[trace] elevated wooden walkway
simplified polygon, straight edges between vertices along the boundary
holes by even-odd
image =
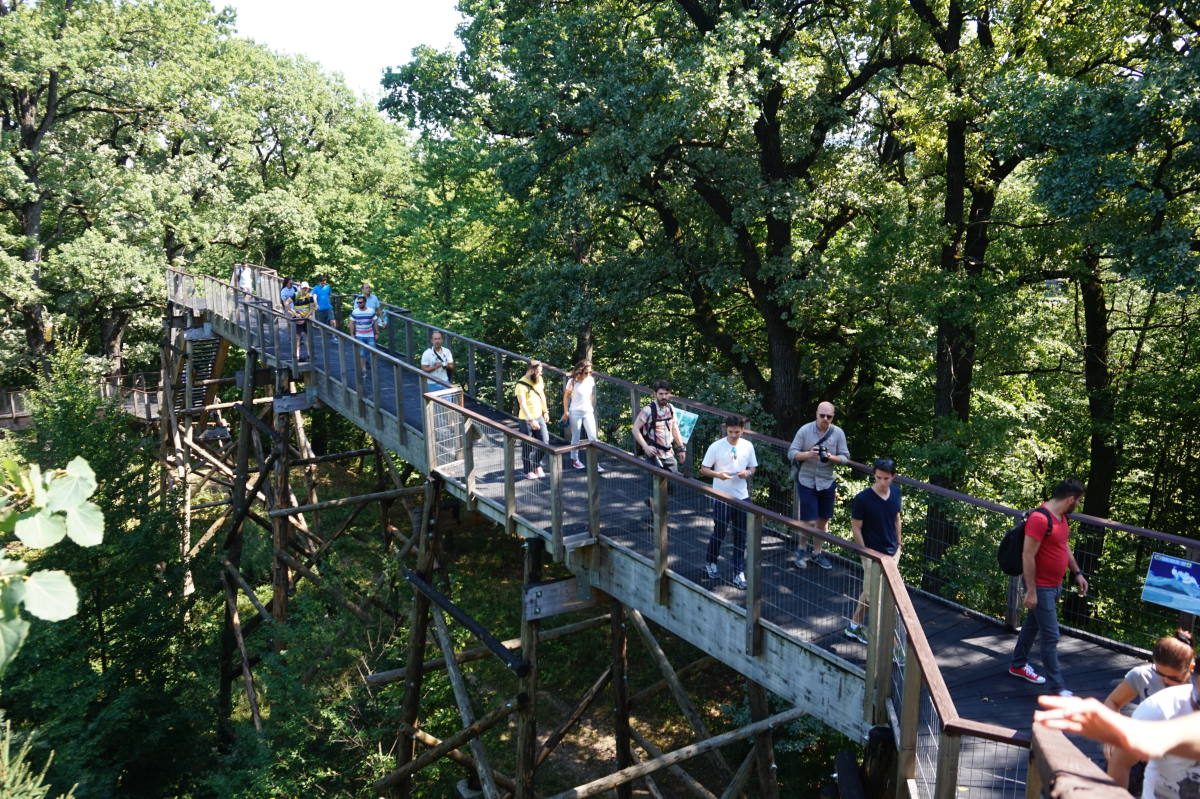
[[[543,538],[549,551],[588,586],[609,595],[839,731],[861,740],[872,725],[891,726],[901,755],[897,773],[912,796],[1024,796],[1030,721],[1037,689],[1005,675],[1014,637],[1003,625],[904,586],[896,566],[835,537],[829,541],[836,568],[797,570],[787,560],[800,525],[784,514],[746,502],[727,500],[748,516],[746,589],[734,586],[725,542],[718,579],[705,576],[703,550],[713,529],[711,506],[717,495],[707,484],[659,470],[603,442],[546,446],[517,432],[513,420],[494,406],[523,368],[522,357],[480,344],[449,336],[465,386],[445,388],[432,383],[414,364],[431,327],[395,312],[383,347],[368,348],[338,330],[311,322],[303,346],[271,300],[278,292],[270,273],[258,274],[256,297],[215,278],[168,272],[168,301],[203,317],[213,334],[237,347],[254,350],[271,366],[289,369],[315,398],[344,416],[423,473],[438,472],[449,491],[517,536]],[[1076,692],[1102,696],[1138,659],[1096,642],[1066,637],[1060,647],[1067,676]],[[865,583],[872,598],[868,646],[850,640],[841,634]],[[521,448],[540,449],[547,478],[525,479]],[[635,386],[626,407],[636,408],[642,399]],[[587,468],[575,471],[569,463],[583,457]]]

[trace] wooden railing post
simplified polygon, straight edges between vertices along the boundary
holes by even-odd
[[[424,397],[423,411],[424,415],[425,446],[427,462],[427,469],[431,473],[437,468],[436,438],[436,424],[435,404],[431,398]]]
[[[476,483],[477,479],[474,455],[474,444],[477,439],[475,421],[468,418],[464,425],[463,445],[464,477],[467,499],[467,509],[474,512],[479,504],[476,495]]]
[[[516,460],[515,439],[509,435],[505,435],[503,457],[504,479],[505,529],[507,534],[511,535],[515,533],[516,498]]]
[[[476,384],[477,380],[476,361],[476,347],[474,342],[468,343],[467,358],[467,394],[473,397],[476,395]]]
[[[502,406],[504,399],[503,385],[504,383],[504,357],[500,352],[496,352],[494,361],[495,369],[495,375],[494,379],[495,385],[495,392],[494,403],[497,408]]]
[[[668,482],[666,476],[654,474],[653,479],[653,509],[655,572],[655,595],[657,603],[665,605],[669,603],[669,582],[667,578],[669,559],[668,506]]]
[[[586,449],[587,488],[587,510],[589,531],[593,539],[598,539],[601,532],[600,510],[599,452],[597,448],[590,446]],[[573,455],[577,456],[577,450]]]
[[[934,788],[934,799],[955,799],[958,794],[957,785],[961,747],[961,738],[958,734],[950,733],[943,728],[939,735],[939,740],[936,771],[936,782]]]
[[[411,362],[414,357],[414,349],[413,322],[411,318],[405,317],[405,357]]]
[[[865,560],[864,578],[866,584],[869,607],[868,640],[866,664],[866,683],[864,717],[869,725],[887,724],[886,700],[890,694],[892,661],[896,621],[895,606],[883,574],[882,563],[873,559]]]
[[[550,507],[551,533],[554,550],[553,554],[556,561],[562,561],[565,557],[565,549],[563,545],[563,478],[562,458],[550,452],[549,458],[550,462],[549,476],[550,482]]]
[[[1010,630],[1017,630],[1020,622],[1021,602],[1021,588],[1019,576],[1010,576],[1008,580],[1006,600],[1005,621]]]
[[[907,641],[904,665],[903,694],[899,711],[899,740],[897,744],[897,799],[908,799],[907,782],[916,774],[916,746],[920,719],[922,686],[924,681],[923,670],[911,637],[907,637]]]
[[[762,539],[763,521],[760,515],[747,511],[747,536],[745,558],[745,574],[747,585],[745,604],[746,608],[746,654],[757,656],[761,651],[762,641],[761,614],[762,592]],[[734,513],[744,512],[735,508]]]

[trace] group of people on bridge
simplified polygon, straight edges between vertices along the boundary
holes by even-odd
[[[1080,482],[1069,478],[1056,485],[1050,498],[1026,517],[1021,566],[1027,615],[1019,633],[1008,670],[1011,676],[1050,689],[1040,700],[1045,709],[1034,715],[1038,724],[1088,735],[1105,742],[1110,777],[1149,798],[1200,795],[1200,685],[1189,635],[1180,631],[1156,644],[1152,663],[1131,670],[1105,701],[1077,698],[1067,689],[1057,655],[1059,636],[1057,606],[1067,574],[1082,597],[1090,587],[1070,548],[1068,519],[1086,490]],[[745,589],[746,515],[720,497],[749,500],[751,479],[760,465],[743,416],[731,414],[723,418],[723,435],[707,447],[697,471],[720,495],[712,501],[713,531],[705,549],[704,575],[711,580],[719,577],[721,553],[730,531],[732,584]],[[814,419],[798,428],[787,451],[796,519],[827,536],[835,508],[838,483],[834,468],[851,463],[846,434],[835,422],[836,406],[826,401],[817,405]],[[850,531],[856,545],[898,560],[902,538],[902,495],[893,458],[881,457],[872,462],[871,483],[851,501]],[[688,456],[668,380],[654,381],[652,398],[633,418],[632,433],[638,456],[662,469],[680,474]],[[310,318],[334,327],[338,325],[328,278],[319,275],[312,284],[282,277],[278,304],[294,325],[302,352]],[[561,422],[569,433],[571,446],[597,438],[596,385],[591,362],[583,359],[572,369],[563,386]],[[531,360],[513,388],[520,431],[549,447],[551,410],[540,360]],[[347,318],[355,339],[373,348],[388,319],[370,283],[363,281]],[[418,364],[434,388],[453,385],[455,361],[441,331],[434,330]],[[791,563],[798,569],[835,569],[821,535],[801,533]],[[867,595],[863,591],[843,632],[845,637],[866,645]],[[525,444],[522,449],[522,470],[529,481],[545,477],[545,449]],[[236,267],[233,281],[239,290],[253,294],[253,268]],[[1039,643],[1043,674],[1028,662],[1033,643]],[[1135,699],[1141,701],[1132,720],[1120,713]],[[584,470],[579,448],[572,450],[570,466]],[[1143,779],[1138,760],[1150,760]]]

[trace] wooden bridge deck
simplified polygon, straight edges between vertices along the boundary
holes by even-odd
[[[729,539],[722,548],[721,572],[715,580],[703,574],[704,550],[712,531],[711,498],[700,490],[673,483],[668,493],[667,586],[659,593],[654,528],[649,510],[650,484],[643,468],[606,450],[598,454],[599,535],[594,544],[556,553],[579,577],[848,735],[860,737],[867,731],[863,718],[866,647],[841,634],[861,588],[862,568],[855,552],[835,553],[834,570],[797,569],[789,563],[790,541],[768,529],[762,534],[762,645],[758,653],[747,653],[745,591],[732,585]],[[294,364],[285,324],[272,331],[244,312],[244,304],[213,309],[211,297],[193,308],[208,308],[213,331],[240,347],[255,347],[270,364],[290,365],[323,401],[420,469],[428,473],[422,377],[381,358],[367,365],[373,376],[368,383],[354,366],[356,345],[345,335],[313,323],[308,360]],[[1027,730],[1038,689],[1005,674],[1015,636],[997,622],[983,620],[916,591],[909,592],[960,717]],[[461,396],[462,408],[479,416],[471,419],[438,405],[433,466],[446,478],[449,491],[468,499],[463,445],[469,446],[474,464],[474,499],[480,511],[503,524],[506,520],[505,432],[516,428],[510,416]],[[560,506],[563,538],[589,533],[588,474],[563,463],[557,500],[551,478],[525,479],[518,444],[513,489],[516,532],[553,541],[553,512]],[[958,774],[959,796],[1022,796],[1028,750],[964,736]],[[1137,660],[1094,643],[1065,635],[1059,649],[1068,685],[1079,694],[1103,697]],[[917,772],[931,783],[937,763],[921,761],[936,756],[936,721],[925,711],[918,739]],[[897,642],[896,656],[902,662],[903,641]],[[550,459],[542,464],[553,475]]]

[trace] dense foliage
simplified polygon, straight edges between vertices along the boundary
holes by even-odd
[[[669,375],[682,393],[751,415],[755,427],[788,439],[821,398],[836,402],[855,457],[894,454],[907,474],[1014,505],[1031,506],[1065,473],[1089,482],[1084,512],[1190,536],[1199,521],[1200,263],[1200,70],[1195,7],[1161,2],[839,0],[462,0],[461,51],[420,50],[385,78],[384,118],[313,64],[236,38],[231,17],[202,0],[0,0],[0,385],[37,383],[36,428],[17,442],[21,457],[48,470],[82,455],[93,467],[108,534],[95,548],[56,547],[31,558],[31,568],[71,573],[80,592],[76,618],[35,628],[3,684],[2,705],[39,764],[55,749],[48,780],[81,796],[352,795],[389,767],[396,688],[364,693],[358,670],[403,661],[403,621],[367,631],[318,590],[299,584],[285,629],[250,633],[266,729],[258,735],[240,703],[228,720],[213,713],[223,595],[217,556],[199,553],[185,579],[174,494],[159,483],[155,441],[127,423],[93,389],[100,375],[157,367],[166,265],[228,275],[234,262],[252,261],[306,277],[326,272],[340,290],[371,276],[382,296],[479,338],[562,365],[589,355],[601,370],[643,382]],[[907,575],[975,605],[996,601],[979,581],[997,519],[943,504],[909,502]],[[1102,620],[1105,633],[1138,629],[1137,576],[1150,552],[1130,538],[1082,528],[1078,543],[1098,596],[1071,608],[1073,621]],[[493,625],[512,627],[511,608],[489,606],[497,588],[521,578],[493,547],[472,564],[492,580],[449,585]],[[368,544],[348,536],[329,552],[329,573],[359,592],[397,583],[396,573],[377,574]],[[318,413],[311,431],[323,450],[364,445],[344,423]],[[242,567],[255,585],[269,580],[270,545],[259,528],[248,540]],[[504,675],[483,672],[481,694],[497,698]],[[433,680],[429,705],[451,706],[447,684]],[[458,767],[438,766],[434,791],[444,791]],[[587,680],[571,658],[546,670]],[[455,723],[450,709],[427,722],[444,735]],[[795,748],[824,747],[813,731],[798,731]],[[338,479],[380,479],[362,464]],[[729,716],[745,712],[727,693]]]

